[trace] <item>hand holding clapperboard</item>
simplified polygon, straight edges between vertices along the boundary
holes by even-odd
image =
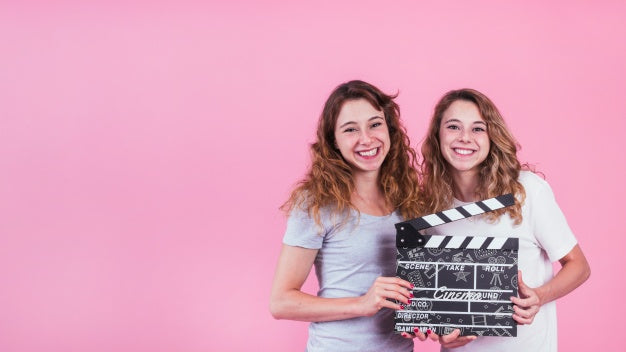
[[[517,296],[517,272],[519,242],[517,238],[502,238],[470,236],[435,236],[421,235],[419,231],[432,227],[514,205],[515,200],[512,194],[508,194],[477,202],[396,224],[397,270],[396,275],[414,284],[413,295],[409,305],[395,313],[395,332],[413,332],[414,328],[419,328],[423,333],[428,329],[439,335],[446,335],[459,328],[462,335],[497,336],[517,336],[517,323],[512,319],[513,305],[508,297]]]

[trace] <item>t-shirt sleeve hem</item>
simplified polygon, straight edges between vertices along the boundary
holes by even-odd
[[[290,241],[286,239],[284,239],[283,242],[283,244],[288,245],[294,247],[299,247],[309,249],[320,249],[321,247],[320,245],[307,243],[301,243],[293,241]]]
[[[566,255],[578,244],[577,240],[574,238],[572,242],[571,241],[568,245],[564,245],[557,251],[552,251],[554,252],[548,254],[548,256],[551,262],[556,262],[558,261]]]

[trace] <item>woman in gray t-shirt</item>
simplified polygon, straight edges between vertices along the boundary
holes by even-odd
[[[400,119],[398,106],[393,100],[395,96],[386,95],[377,88],[363,81],[350,81],[337,87],[328,98],[318,124],[316,142],[311,145],[312,164],[306,176],[298,185],[282,208],[288,213],[289,217],[272,289],[270,307],[272,315],[276,318],[311,322],[307,351],[413,351],[412,334],[394,334],[393,318],[394,310],[402,309],[412,295],[410,283],[395,277],[395,236],[394,223],[416,216],[418,181],[417,173],[413,166],[416,158]],[[314,264],[320,288],[316,296],[302,292],[301,288]],[[422,340],[426,338],[419,330],[416,335]]]

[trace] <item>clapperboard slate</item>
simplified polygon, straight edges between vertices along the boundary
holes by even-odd
[[[406,308],[395,312],[395,331],[399,333],[405,331],[412,332],[415,327],[424,332],[429,329],[440,335],[450,334],[456,328],[461,329],[461,335],[498,336],[517,336],[517,323],[512,319],[513,307],[510,297],[517,295],[518,238],[463,236],[433,236],[423,235],[418,232],[425,229],[513,205],[515,200],[511,193],[501,196],[470,204],[396,224],[397,276],[414,284],[413,297]]]

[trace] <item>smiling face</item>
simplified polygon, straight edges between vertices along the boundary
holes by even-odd
[[[355,100],[348,100],[343,104],[337,119],[335,127],[335,136],[336,146],[339,150],[346,161],[351,167],[354,175],[363,174],[373,174],[378,175],[381,166],[385,159],[390,147],[390,138],[388,128],[383,111],[377,109],[364,99],[359,99]]]
[[[471,177],[477,177],[478,173],[478,166],[487,158],[490,148],[490,141],[486,123],[480,114],[477,106],[472,102],[464,100],[456,100],[445,111],[442,116],[439,132],[439,141],[443,157],[448,162],[451,167],[450,169],[455,176],[467,175]]]

